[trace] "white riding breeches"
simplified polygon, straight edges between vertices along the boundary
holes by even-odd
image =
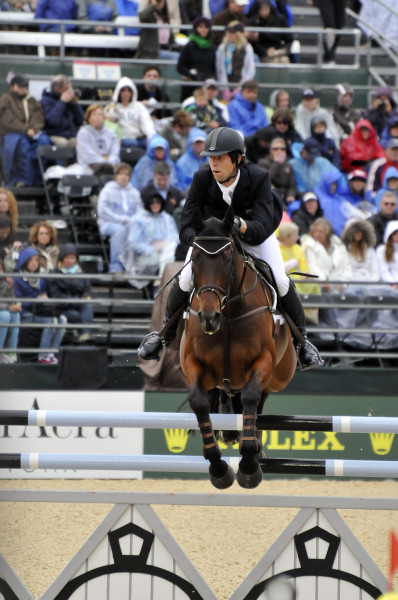
[[[285,272],[284,262],[282,256],[279,244],[275,234],[271,234],[266,241],[259,245],[255,246],[251,246],[241,241],[242,245],[245,249],[256,257],[261,259],[269,264],[273,272],[277,285],[280,296],[285,296],[289,290],[290,281]],[[190,292],[193,288],[192,271],[190,259],[192,251],[192,247],[190,247],[185,260],[185,265],[179,276],[179,284],[181,289],[186,292]]]

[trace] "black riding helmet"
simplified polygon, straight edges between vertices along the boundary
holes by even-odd
[[[209,133],[205,141],[204,150],[201,152],[201,156],[219,156],[224,154],[228,154],[234,151],[239,152],[243,157],[245,152],[244,145],[244,141],[241,135],[234,129],[227,127],[219,127]]]

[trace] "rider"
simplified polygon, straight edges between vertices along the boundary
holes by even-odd
[[[282,205],[278,197],[271,192],[270,178],[267,172],[253,163],[246,163],[244,155],[244,142],[239,132],[227,127],[220,127],[210,132],[205,141],[205,147],[201,154],[209,157],[209,164],[201,168],[195,174],[181,216],[180,243],[190,246],[183,270],[175,280],[169,294],[165,311],[165,324],[186,303],[193,288],[192,273],[190,259],[195,232],[191,224],[193,211],[199,208],[203,218],[215,217],[222,220],[229,205],[233,207],[235,215],[235,227],[239,230],[242,246],[255,256],[267,262],[272,269],[281,299],[282,308],[289,315],[304,339],[304,343],[298,348],[298,360],[303,370],[324,364],[316,348],[307,339],[304,311],[294,285],[285,273],[284,264],[279,245],[274,232],[279,225],[282,215]],[[143,340],[138,351],[139,356],[146,360],[157,358],[162,347],[170,343],[175,337],[179,319],[175,319],[161,337],[158,332],[149,333]]]

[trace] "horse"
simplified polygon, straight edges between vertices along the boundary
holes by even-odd
[[[263,454],[260,433],[256,429],[256,416],[261,413],[269,393],[283,390],[294,376],[297,363],[296,353],[288,323],[280,320],[275,291],[260,275],[250,255],[244,252],[237,237],[233,234],[234,214],[230,206],[222,221],[213,217],[204,222],[198,209],[193,216],[192,223],[195,234],[191,259],[194,286],[190,305],[187,310],[180,348],[180,364],[189,384],[189,404],[197,419],[202,438],[204,458],[209,461],[210,482],[219,489],[230,487],[234,481],[234,470],[224,461],[210,418],[212,408],[210,400],[216,391],[221,412],[238,412],[243,415],[243,432],[221,432],[225,442],[232,444],[239,438],[240,461],[237,476],[238,484],[246,488],[255,488],[262,480],[262,470],[258,460]]]

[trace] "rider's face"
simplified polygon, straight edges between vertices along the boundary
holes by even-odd
[[[222,182],[229,177],[234,174],[236,169],[235,165],[228,154],[224,154],[219,156],[209,156],[209,160],[210,168],[216,181]],[[233,181],[229,181],[224,185],[231,185]]]

